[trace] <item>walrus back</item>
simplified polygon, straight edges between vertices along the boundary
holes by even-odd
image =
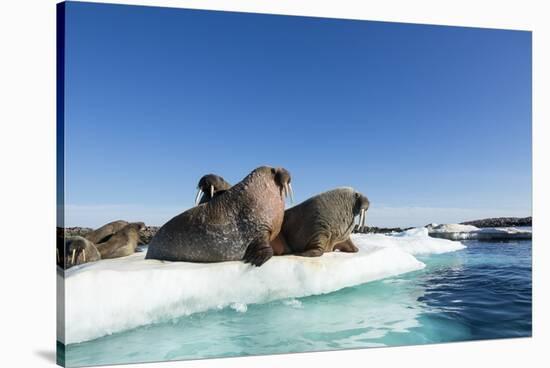
[[[330,234],[333,241],[337,241],[348,236],[351,232],[354,216],[352,212],[352,200],[353,190],[350,188],[339,188],[333,190],[321,193],[285,211],[282,231],[289,247],[295,252],[301,252],[305,250],[311,239],[316,237],[320,233]]]
[[[146,259],[155,259],[171,261],[210,262],[214,260],[221,261],[238,260],[242,258],[242,246],[239,242],[239,238],[233,235],[237,230],[231,221],[220,222],[210,221],[206,208],[213,203],[209,203],[192,208],[173,218],[160,228],[149,244]]]

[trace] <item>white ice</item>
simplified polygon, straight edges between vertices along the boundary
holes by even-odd
[[[519,229],[511,227],[501,228],[479,228],[470,225],[452,224],[444,224],[440,225],[432,224],[428,226],[429,234],[434,237],[455,240],[502,240],[525,239],[532,239],[532,230]]]
[[[81,342],[141,326],[209,310],[230,307],[245,314],[248,304],[289,299],[328,293],[347,287],[385,278],[420,269],[425,265],[412,255],[448,252],[463,248],[462,244],[448,240],[428,237],[427,229],[412,229],[398,236],[354,234],[351,238],[360,249],[358,253],[329,253],[317,258],[290,256],[273,257],[261,267],[257,268],[242,262],[229,262],[205,264],[182,262],[166,262],[144,259],[145,253],[137,253],[127,257],[96,262],[74,267],[65,272],[65,328],[60,335],[62,342],[68,344]],[[62,278],[64,273],[58,272],[58,278]]]

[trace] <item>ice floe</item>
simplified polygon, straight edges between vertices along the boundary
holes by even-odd
[[[511,227],[503,228],[479,228],[470,225],[452,224],[444,224],[440,225],[432,224],[427,227],[430,236],[440,238],[454,240],[527,240],[532,238],[532,230],[520,229]]]
[[[58,272],[58,282],[64,282],[65,292],[65,327],[60,335],[62,342],[68,344],[86,341],[110,334],[199,312],[229,307],[245,314],[248,304],[290,299],[333,292],[340,289],[421,269],[425,266],[413,255],[441,253],[463,249],[462,243],[428,237],[428,229],[421,228],[390,236],[377,234],[355,234],[351,237],[359,249],[358,253],[329,253],[317,258],[308,258],[289,255],[274,257],[260,268],[239,262],[205,263],[171,262],[144,259],[144,252],[122,258],[99,261],[74,267],[64,272]]]

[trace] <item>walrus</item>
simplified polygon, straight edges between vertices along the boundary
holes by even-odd
[[[255,266],[261,266],[274,254],[269,242],[279,234],[284,216],[285,199],[292,189],[290,184],[291,178],[290,174],[286,169],[263,166],[254,170],[240,182],[224,192],[223,195],[215,196],[208,202],[190,209],[174,217],[161,227],[150,242],[146,258],[173,261],[212,262],[242,260]]]
[[[355,217],[360,215],[359,224],[363,226],[370,203],[367,197],[351,188],[344,187],[328,191],[315,196],[285,211],[283,225],[279,235],[272,244],[276,255],[290,253],[301,256],[312,257],[320,256],[324,253],[336,250],[344,252],[357,252],[358,248],[353,243],[350,238],[354,226]]]
[[[64,262],[65,268],[69,268],[75,265],[83,264],[84,263],[97,261],[101,259],[101,255],[96,247],[92,242],[85,238],[81,236],[72,236],[65,239],[65,260]]]
[[[105,242],[96,244],[97,249],[101,255],[101,259],[107,259],[127,256],[135,253],[136,248],[140,239],[140,235],[139,234],[141,230],[145,229],[145,224],[142,222],[136,222],[134,223],[130,223],[115,233]]]
[[[97,229],[86,234],[84,237],[90,241],[95,244],[101,243],[107,241],[112,235],[120,230],[129,224],[127,221],[117,220],[104,225]]]
[[[213,174],[207,174],[202,177],[199,181],[197,187],[197,193],[195,199],[195,205],[201,204],[205,203],[209,201],[216,195],[222,194],[232,186],[227,182],[225,181],[223,177]]]

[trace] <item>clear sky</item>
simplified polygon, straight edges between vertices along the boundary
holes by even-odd
[[[491,216],[527,216],[531,214],[531,32],[299,17],[100,4],[68,3],[66,12],[65,149],[66,226],[97,226],[119,218],[159,225],[192,205],[197,181],[205,173],[217,173],[234,184],[259,165],[283,166],[291,172],[297,203],[323,191],[340,186],[351,186],[367,195],[372,203],[366,223],[381,226],[412,226],[435,222],[455,222]]]

